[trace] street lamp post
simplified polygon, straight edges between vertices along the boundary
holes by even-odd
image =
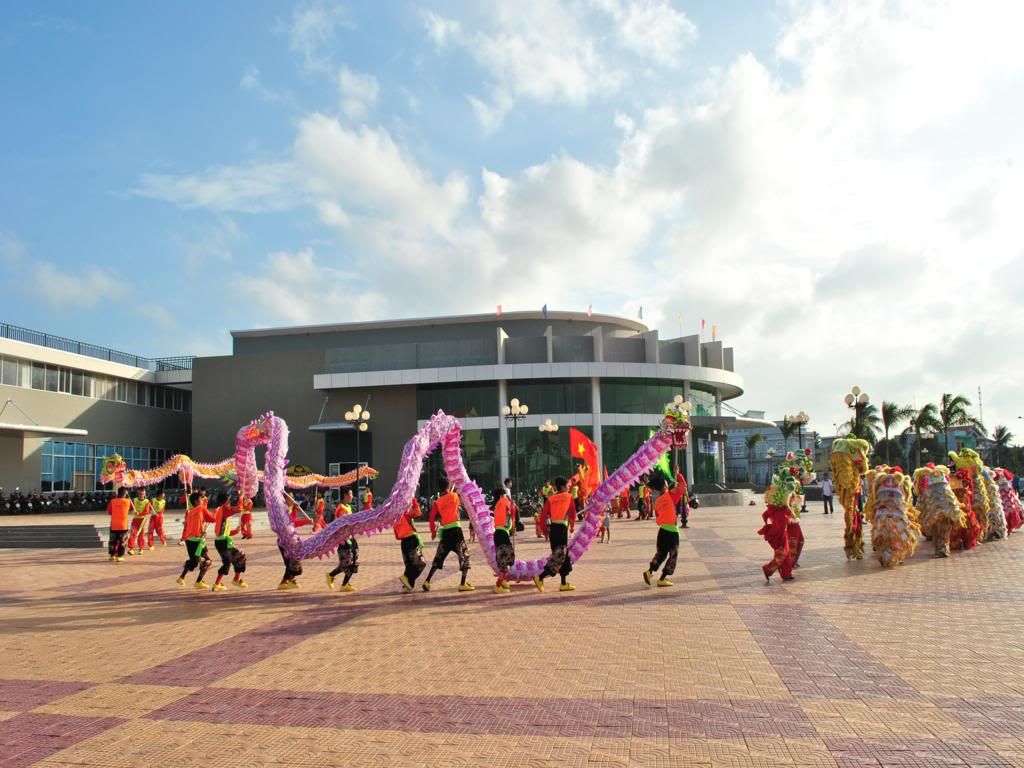
[[[790,421],[796,423],[798,426],[798,442],[800,453],[803,454],[804,447],[803,442],[803,429],[810,419],[807,413],[801,410],[798,414],[788,417]],[[802,504],[801,513],[806,512],[806,498],[805,496]]]
[[[514,437],[513,448],[514,455],[513,478],[514,485],[512,502],[515,504],[516,494],[520,493],[519,484],[519,471],[518,440],[517,433],[519,421],[525,419],[529,411],[528,406],[524,403],[520,403],[519,398],[513,398],[508,405],[504,406],[503,411],[503,415],[505,419],[513,424]]]
[[[368,431],[368,424],[371,413],[359,404],[355,404],[350,411],[346,412],[344,417],[346,421],[352,424],[355,431],[356,449],[357,458],[356,465],[356,490],[355,499],[357,507],[360,503],[361,475],[359,471],[360,467],[360,433]]]
[[[551,419],[545,419],[544,423],[539,426],[539,430],[542,434],[544,439],[545,452],[547,457],[547,467],[546,472],[547,478],[547,482],[550,483],[551,467],[550,440],[553,433],[557,433],[559,426],[557,423],[553,423]]]
[[[846,394],[843,400],[847,407],[853,409],[854,413],[854,436],[860,439],[860,425],[863,409],[870,401],[869,395],[865,392],[862,392],[858,386],[853,386],[850,393]]]

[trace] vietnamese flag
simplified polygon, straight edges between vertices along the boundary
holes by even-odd
[[[587,467],[586,479],[588,484],[588,493],[594,489],[600,483],[600,469],[596,444],[576,428],[570,427],[570,445],[572,458],[584,462]]]

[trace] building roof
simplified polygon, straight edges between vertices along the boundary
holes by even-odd
[[[256,338],[260,337],[358,331],[426,326],[492,323],[499,325],[522,320],[577,321],[618,326],[640,333],[649,332],[649,327],[640,322],[612,315],[596,314],[589,315],[584,312],[552,311],[545,314],[541,311],[504,312],[500,317],[495,313],[419,318],[412,318],[367,322],[342,323],[243,330],[234,330],[230,332],[233,338]]]

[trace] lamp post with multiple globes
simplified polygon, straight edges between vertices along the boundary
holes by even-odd
[[[544,439],[544,448],[547,459],[546,479],[550,484],[551,476],[551,464],[550,441],[552,435],[558,431],[559,425],[548,418],[538,428],[542,434]]]
[[[360,433],[368,432],[368,424],[371,414],[359,404],[355,404],[350,411],[346,412],[344,416],[346,422],[352,424],[355,431],[356,449],[356,472],[357,470],[355,501],[358,506],[360,502],[361,476],[360,470]]]
[[[854,411],[854,437],[861,438],[860,427],[862,415],[864,409],[870,401],[869,395],[861,390],[858,386],[853,386],[850,393],[846,394],[843,399],[845,404]]]
[[[521,403],[518,398],[513,398],[508,405],[504,406],[503,411],[504,418],[512,423],[514,435],[513,448],[514,463],[513,468],[513,483],[514,481],[512,499],[514,505],[516,497],[520,492],[519,485],[518,428],[519,421],[525,419],[529,411],[528,407],[525,403]]]

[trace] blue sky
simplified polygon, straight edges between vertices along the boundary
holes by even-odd
[[[6,3],[0,6],[0,269],[10,290],[2,320],[151,355],[227,352],[228,329],[358,319],[552,307],[644,316],[666,336],[695,330],[702,318],[719,326],[747,380],[746,407],[820,412],[825,426],[838,419],[837,400],[853,382],[888,399],[934,400],[941,391],[986,389],[986,417],[1013,420],[1024,369],[1001,352],[1006,327],[1024,327],[1019,292],[996,276],[1021,273],[1024,239],[1019,213],[1022,61],[1005,5],[995,2],[757,0],[743,4],[657,0],[534,0],[513,4],[424,2],[256,2],[174,6],[127,3]],[[794,391],[778,385],[810,363],[818,378]],[[939,322],[951,329],[941,346],[926,340]]]

